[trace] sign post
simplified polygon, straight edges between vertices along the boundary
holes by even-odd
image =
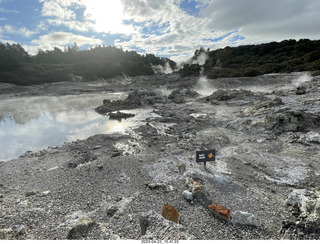
[[[206,167],[206,162],[211,161],[215,161],[215,150],[208,150],[204,151],[196,151],[196,162],[198,163],[202,162],[204,163],[204,167]]]

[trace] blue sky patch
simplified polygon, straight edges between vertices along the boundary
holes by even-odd
[[[64,1],[60,0],[0,0],[0,43],[20,43],[29,54],[36,54],[38,49],[45,50],[51,50],[56,46],[60,48],[77,44],[81,49],[98,45],[112,45],[121,46],[125,49],[134,49],[140,53],[152,53],[158,56],[165,56],[173,58],[177,62],[187,61],[199,47],[209,48],[213,50],[227,46],[237,46],[245,44],[255,44],[288,39],[319,39],[320,27],[319,0],[297,0],[292,2],[273,0],[265,1],[262,10],[260,1],[232,1],[232,5],[229,0],[169,0],[165,1],[119,0],[89,0],[85,1],[73,0]],[[244,13],[242,9],[258,9],[262,11],[248,11]],[[274,11],[274,9],[281,9],[281,11]],[[61,37],[58,41],[57,36]]]

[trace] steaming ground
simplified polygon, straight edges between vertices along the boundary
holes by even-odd
[[[200,240],[233,239],[319,239],[319,230],[309,226],[318,226],[320,219],[316,212],[306,212],[304,217],[296,208],[289,208],[285,203],[291,193],[298,189],[306,193],[297,199],[311,199],[315,204],[319,196],[320,154],[320,111],[319,107],[320,77],[311,77],[307,72],[286,74],[273,74],[250,78],[229,78],[210,80],[205,77],[181,77],[177,74],[122,78],[86,83],[68,82],[30,87],[19,87],[4,85],[0,101],[14,96],[47,95],[59,96],[103,92],[121,92],[131,95],[121,101],[102,101],[97,111],[118,111],[135,113],[137,116],[121,121],[130,122],[132,118],[137,122],[128,127],[123,133],[103,134],[65,144],[61,147],[51,147],[38,152],[28,152],[16,159],[0,163],[0,199],[1,203],[0,222],[0,238],[5,239],[146,239],[196,239]],[[205,195],[213,204],[220,204],[230,209],[233,217],[236,211],[252,213],[259,223],[257,227],[244,222],[239,225],[222,220],[213,215],[199,199],[186,200],[182,193],[188,189],[186,183],[190,180],[202,183]],[[165,202],[172,205],[180,212],[179,225],[164,221],[159,215]],[[216,149],[216,162],[207,162],[207,168],[195,162],[196,150]],[[146,234],[142,236],[141,227],[144,218],[149,221]]]
[[[290,75],[268,74],[259,77],[253,78],[223,78],[211,80],[207,79],[207,77],[201,75],[197,82],[197,85],[195,86],[195,90],[204,96],[208,96],[219,89],[245,89],[249,90],[253,92],[270,93],[276,91],[283,90],[296,89],[297,87],[305,85],[307,83],[312,81],[311,73],[291,73]]]

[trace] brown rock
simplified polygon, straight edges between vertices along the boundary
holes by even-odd
[[[40,192],[37,190],[32,190],[25,193],[26,198],[27,197],[28,197],[39,194]]]
[[[212,205],[208,205],[209,210],[211,210],[217,217],[221,217],[223,219],[227,221],[230,221],[230,211],[231,213],[230,209],[227,208],[218,204],[210,204]]]
[[[179,213],[174,206],[173,206],[169,204],[164,204],[161,215],[166,219],[175,222],[173,223],[178,223]]]
[[[188,183],[188,185],[189,189],[193,192],[191,193],[202,192],[204,188],[204,187],[201,183],[193,181],[194,180],[190,180]]]
[[[177,166],[180,174],[181,172],[183,174],[184,173],[186,169],[186,165],[183,163],[178,163]]]

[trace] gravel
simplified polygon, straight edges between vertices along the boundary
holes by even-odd
[[[318,121],[308,124],[303,128],[310,132],[294,131],[282,131],[275,133],[262,122],[275,107],[287,106],[293,110],[306,109],[319,116],[319,109],[315,106],[319,96],[319,76],[306,82],[306,94],[296,94],[291,80],[299,74],[274,75],[272,82],[262,82],[258,93],[254,88],[254,78],[242,78],[236,82],[226,79],[227,83],[235,88],[252,90],[249,101],[243,96],[228,96],[228,89],[223,93],[229,100],[201,96],[187,97],[182,100],[177,97],[180,93],[175,92],[175,102],[164,99],[163,103],[155,102],[148,105],[157,116],[143,118],[142,125],[132,128],[121,134],[96,135],[84,140],[67,143],[60,147],[48,148],[38,152],[29,152],[16,159],[0,163],[0,239],[59,240],[73,239],[132,240],[165,238],[174,239],[219,240],[273,240],[290,238],[281,232],[283,221],[290,219],[292,214],[284,204],[293,189],[304,189],[315,192],[319,187],[320,161],[318,140],[310,140],[307,135],[319,136],[319,127],[313,125]],[[230,209],[232,213],[244,213],[259,224],[235,224],[216,217],[188,189],[187,183],[190,179],[203,185],[202,192],[214,204],[218,204]],[[134,83],[127,86],[128,92],[133,88],[150,89],[163,89],[165,78],[169,87],[196,87],[198,79],[180,80],[176,77],[156,76],[154,82],[148,83],[147,77],[135,78]],[[272,108],[264,107],[256,115],[240,113],[255,108],[252,99],[260,97],[274,99],[276,94],[286,94],[282,99],[283,103],[275,104]],[[195,162],[196,150],[216,149],[216,162],[207,162],[206,167]],[[163,219],[160,214],[165,203],[175,207],[179,213],[179,225]],[[305,233],[299,228],[300,233],[289,236],[296,239],[319,239],[318,233]],[[217,85],[222,90],[222,79],[206,81],[213,91]],[[112,90],[118,88],[113,84],[103,90]],[[18,95],[25,96],[33,87],[29,88]],[[262,76],[255,79],[259,81],[273,77]],[[72,89],[68,87],[64,90],[72,93]],[[161,79],[161,86],[156,84]],[[54,89],[50,86],[50,94]]]

